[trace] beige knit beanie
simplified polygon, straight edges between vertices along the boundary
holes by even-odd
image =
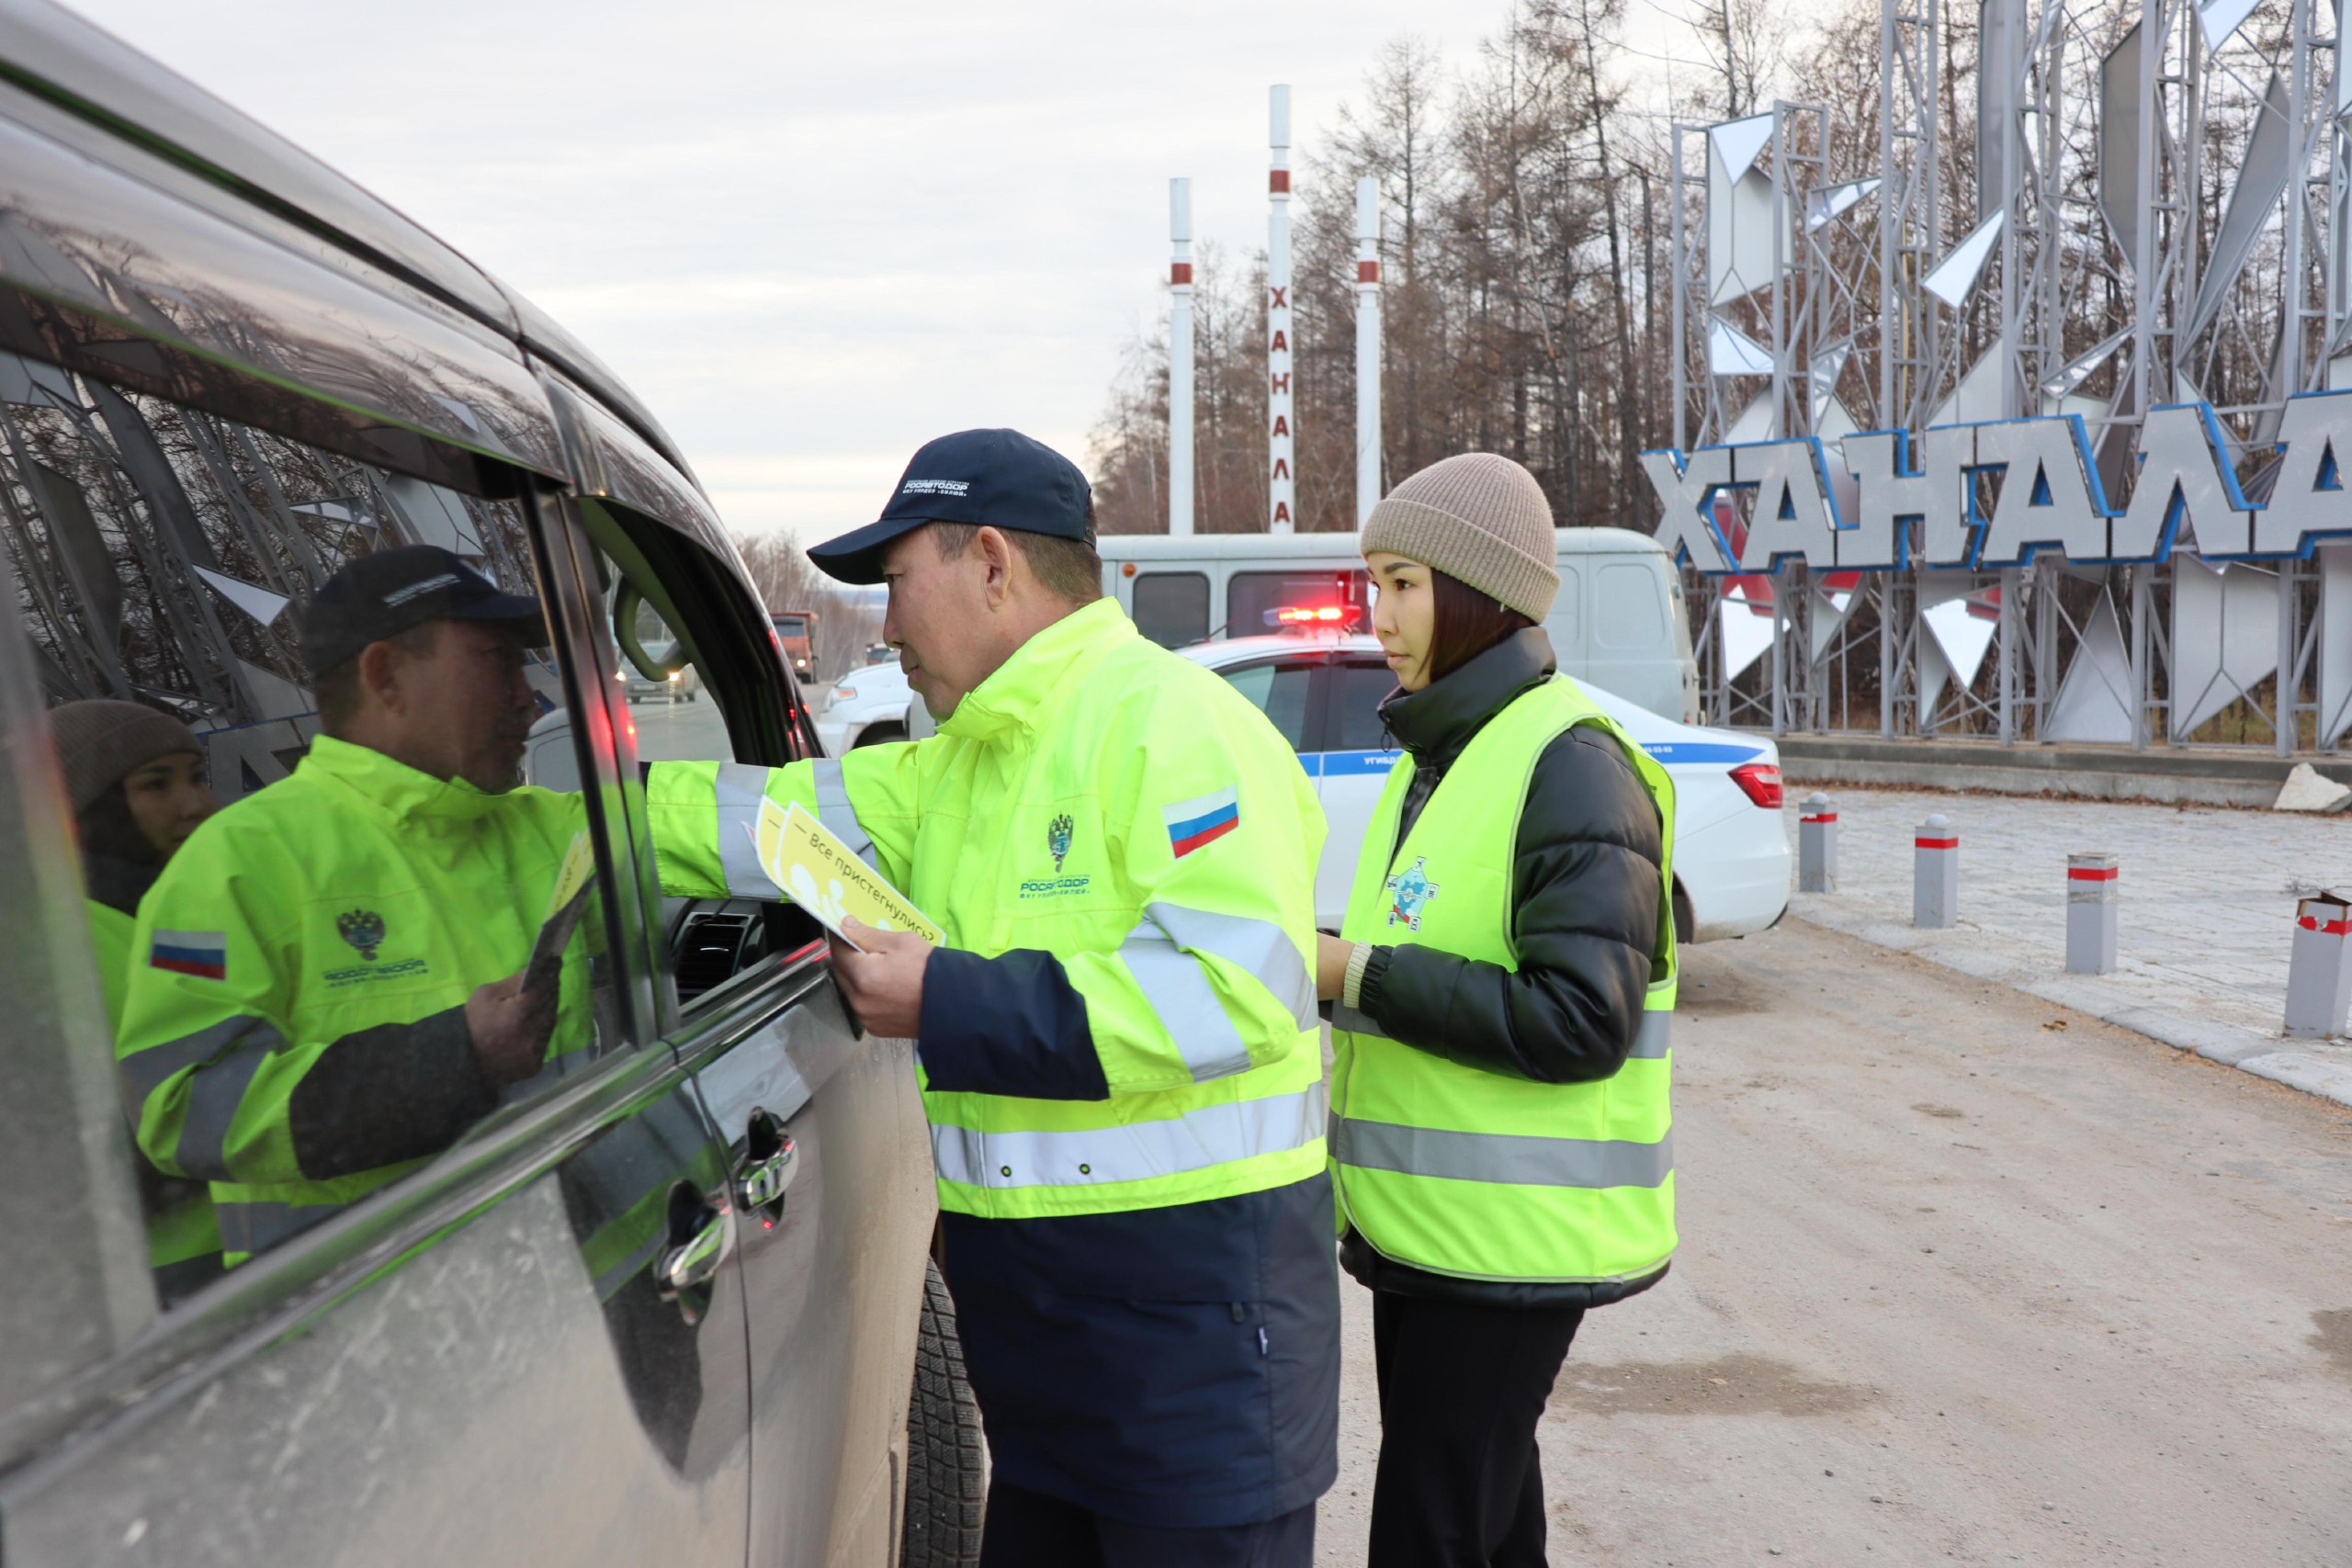
[[[1498,454],[1469,453],[1442,459],[1405,479],[1375,504],[1361,533],[1362,552],[1388,551],[1440,570],[1539,623],[1545,619],[1559,586],[1553,518],[1537,479],[1523,466]]]
[[[69,703],[49,712],[48,722],[75,815],[86,809],[110,787],[135,770],[158,758],[182,752],[202,753],[202,745],[187,726],[168,714],[129,701],[100,699]]]

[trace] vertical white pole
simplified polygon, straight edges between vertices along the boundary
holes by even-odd
[[[1295,518],[1295,444],[1293,432],[1291,273],[1289,199],[1290,101],[1288,85],[1275,85],[1270,94],[1270,220],[1267,265],[1269,410],[1270,533],[1292,534]]]
[[[1382,491],[1380,224],[1378,181],[1369,176],[1359,179],[1356,196],[1357,278],[1356,349],[1356,519],[1361,529]]]
[[[1180,177],[1170,180],[1170,206],[1172,249],[1170,274],[1170,338],[1168,534],[1187,536],[1194,533],[1193,479],[1194,355],[1193,340],[1190,179]]]

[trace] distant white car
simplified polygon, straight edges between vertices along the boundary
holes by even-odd
[[[866,665],[852,670],[832,688],[818,716],[816,728],[828,756],[839,756],[856,746],[912,739],[910,709],[915,699],[909,682],[898,663]]]
[[[1676,785],[1674,914],[1680,941],[1702,942],[1761,931],[1779,921],[1789,901],[1791,855],[1781,813],[1782,789],[1776,746],[1766,738],[1677,723],[1583,682],[1584,690],[1663,765]],[[1293,745],[1316,786],[1329,826],[1317,880],[1317,924],[1337,931],[1352,885],[1358,852],[1388,773],[1399,754],[1378,716],[1377,705],[1396,686],[1374,637],[1306,633],[1199,643],[1174,650],[1224,676],[1262,710]]]

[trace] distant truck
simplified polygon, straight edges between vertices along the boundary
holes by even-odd
[[[817,615],[811,610],[772,611],[772,622],[785,653],[797,676],[806,679],[811,675],[817,652]]]

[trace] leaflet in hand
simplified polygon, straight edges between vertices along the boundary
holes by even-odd
[[[772,881],[833,933],[855,947],[843,928],[850,917],[877,930],[913,932],[934,945],[944,945],[944,931],[859,858],[811,812],[796,802],[787,808],[763,798],[755,829],[750,828],[760,863]]]
[[[593,851],[584,831],[576,833],[569,845],[550,897],[549,906],[526,964],[527,985],[539,986],[554,978],[564,953],[585,911],[595,873]]]

